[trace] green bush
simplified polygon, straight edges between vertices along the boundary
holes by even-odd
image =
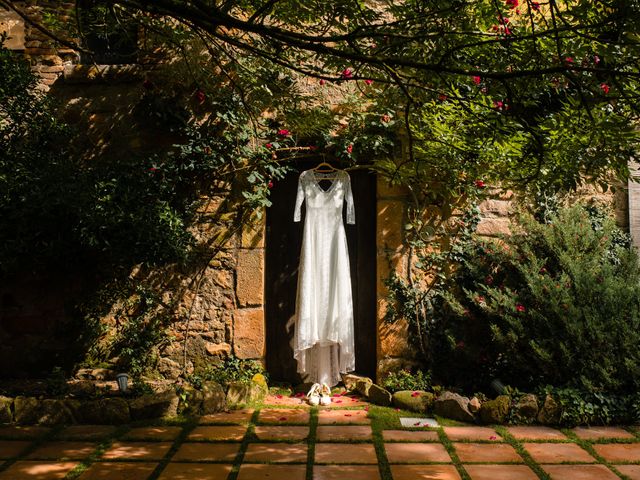
[[[267,376],[263,366],[259,361],[251,360],[242,360],[233,356],[226,359],[220,363],[208,366],[204,371],[194,373],[188,377],[188,381],[197,388],[201,387],[203,382],[208,381],[214,381],[224,386],[228,385],[232,382],[242,382],[246,383],[250,382],[254,375],[259,373],[263,375]]]
[[[640,385],[640,271],[637,253],[628,247],[628,238],[617,229],[613,220],[596,209],[576,206],[559,210],[547,223],[539,223],[530,215],[522,214],[514,226],[512,235],[499,242],[476,239],[465,244],[453,273],[429,298],[430,311],[422,341],[428,343],[428,363],[439,380],[473,391],[486,390],[492,378],[499,378],[505,383],[527,391],[550,384],[560,388],[575,388],[587,393],[603,392],[625,394],[636,391]],[[406,296],[417,295],[400,284],[395,288]]]
[[[421,370],[417,370],[414,374],[405,368],[396,372],[391,372],[384,378],[383,386],[388,390],[392,392],[407,390],[422,390],[427,391],[431,389],[431,374],[428,372],[424,372]]]

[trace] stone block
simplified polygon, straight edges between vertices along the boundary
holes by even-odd
[[[177,379],[181,375],[182,371],[181,367],[179,363],[171,359],[167,358],[160,358],[158,361],[157,368],[158,372],[166,378],[171,379]]]
[[[535,419],[538,413],[539,408],[536,395],[532,394],[526,394],[519,399],[515,407],[518,415],[521,419],[527,420],[531,420]]]
[[[425,413],[429,411],[433,408],[434,400],[434,394],[426,391],[398,391],[393,394],[392,402],[395,408],[421,413]]]
[[[261,249],[241,249],[238,253],[238,263],[236,272],[237,278],[237,294],[239,306],[261,305],[263,302],[264,278],[264,251]]]
[[[508,217],[511,212],[511,202],[503,200],[489,199],[485,199],[479,206],[481,214],[485,217]]]
[[[231,346],[227,343],[221,343],[205,342],[205,348],[208,354],[212,356],[225,357],[231,354]]]
[[[544,425],[554,425],[559,423],[561,412],[561,408],[555,400],[551,395],[547,394],[544,401],[543,405],[538,414],[537,419],[538,422]]]
[[[443,417],[466,422],[474,422],[475,418],[468,408],[469,402],[468,398],[452,392],[446,391],[435,400],[434,407],[435,413]]]
[[[395,250],[401,247],[403,243],[404,224],[406,220],[404,214],[405,206],[403,202],[398,200],[381,200],[377,202],[377,245],[383,247]]]
[[[37,423],[43,425],[60,425],[73,423],[73,416],[71,411],[65,403],[64,400],[52,399],[45,399],[40,401],[38,415]]]
[[[367,394],[367,398],[371,403],[382,406],[387,406],[391,405],[392,397],[391,393],[382,387],[376,384],[373,384],[369,386]]]
[[[0,424],[7,423],[11,423],[13,420],[12,408],[14,400],[10,397],[0,396]]]
[[[17,396],[14,401],[15,421],[21,424],[36,424],[39,416],[39,402],[37,398],[31,397]]]
[[[500,424],[504,423],[509,412],[510,406],[510,397],[507,395],[501,395],[494,399],[483,402],[479,410],[479,415],[482,422],[486,424]]]
[[[350,391],[356,390],[357,382],[362,381],[373,383],[373,382],[370,378],[362,376],[355,374],[341,374],[342,380],[346,389]],[[306,394],[306,391],[302,392]]]
[[[478,225],[476,233],[479,235],[492,237],[490,236],[510,235],[510,220],[505,218],[483,218]]]
[[[114,425],[128,423],[130,419],[129,403],[123,398],[106,398],[98,400],[85,402],[74,401],[66,403],[71,408],[74,417],[78,423],[93,424],[100,424]]]
[[[251,309],[240,309],[235,311],[234,316],[234,337],[233,342],[234,352],[237,357],[243,359],[255,359],[264,357],[265,341],[265,333],[264,310],[261,308],[253,308]]]
[[[202,414],[211,414],[225,410],[227,403],[226,395],[223,388],[219,383],[211,381],[203,382],[202,391]]]
[[[163,392],[145,395],[129,400],[129,410],[132,421],[167,417],[176,417],[179,400],[178,396],[174,390],[168,390]]]

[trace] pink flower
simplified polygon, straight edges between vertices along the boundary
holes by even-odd
[[[476,301],[479,303],[485,303],[486,301],[484,296],[480,295],[479,295],[476,297]]]
[[[505,4],[510,7],[508,8],[514,9],[519,6],[519,0],[505,0]]]
[[[281,136],[285,137],[290,135],[290,131],[286,129],[279,129],[277,133],[280,137]]]
[[[414,422],[414,426],[420,426],[421,424],[421,422],[419,421],[415,423]]]
[[[202,90],[198,89],[195,94],[195,97],[197,101],[201,104],[205,101],[206,97],[206,95]]]
[[[348,154],[352,154],[353,150],[353,144],[349,144],[346,148],[346,151]]]
[[[547,271],[547,270],[544,266],[540,268],[539,273],[542,274],[546,273]]]
[[[369,86],[372,85],[373,81],[374,80],[368,79],[367,79],[363,82],[365,82],[365,84]]]
[[[493,103],[494,108],[498,110],[502,110],[504,107],[504,102],[499,100],[495,101]]]
[[[417,397],[421,395],[420,392],[415,391],[413,392],[412,392],[411,396],[413,397]]]
[[[478,85],[480,84],[482,80],[480,76],[475,75],[475,76],[472,77],[473,81],[476,85]]]
[[[390,122],[391,118],[390,115],[386,114],[385,114],[381,116],[381,121],[384,123],[386,123]]]
[[[505,26],[504,29],[504,34],[507,35],[511,35],[512,32],[511,31],[508,26]]]
[[[484,188],[486,185],[484,181],[482,180],[475,180],[475,182],[474,183],[477,188]]]
[[[573,58],[569,56],[570,57],[566,57],[565,60],[566,63],[570,64],[574,63],[574,59]]]
[[[149,172],[154,173],[158,171],[159,169],[155,167],[152,167],[148,169]]]
[[[349,68],[345,68],[342,72],[341,77],[344,79],[349,79],[353,77],[353,73],[351,69]]]
[[[276,397],[277,399],[281,399],[284,397],[281,394],[277,394]],[[270,189],[273,185],[272,181],[269,181],[269,187]]]
[[[489,437],[489,440],[496,440],[497,438],[497,436],[493,435]]]
[[[601,61],[600,57],[597,55],[596,54],[593,58],[595,64],[598,65]]]
[[[337,393],[333,395],[334,398],[341,397],[341,394],[339,393]]]
[[[319,82],[320,85],[325,85],[326,81],[324,79],[320,79]]]
[[[609,93],[610,89],[610,87],[609,85],[605,83],[601,83],[600,86],[601,90],[603,91],[605,95]]]
[[[272,143],[268,143],[266,145],[265,143],[265,147],[268,149],[271,149],[273,147]]]
[[[499,19],[498,17],[498,22],[501,24],[505,25],[509,23],[510,23],[510,19],[507,17],[500,17]]]
[[[343,403],[343,401],[341,400],[335,400],[334,403]]]
[[[523,305],[518,303],[517,305],[516,303],[516,308],[515,306],[517,312],[525,312],[526,309],[525,308]]]

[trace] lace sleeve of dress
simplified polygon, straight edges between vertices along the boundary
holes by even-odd
[[[346,220],[348,224],[355,224],[355,214],[354,203],[351,186],[350,178],[347,172],[345,172],[345,198],[347,206],[346,216]]]
[[[305,172],[302,172],[299,177],[298,182],[297,193],[294,212],[294,222],[300,222],[301,218],[301,207],[304,200],[304,190],[302,182],[303,182],[303,177]]]

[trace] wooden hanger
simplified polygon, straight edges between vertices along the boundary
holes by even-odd
[[[313,171],[319,173],[335,173],[341,170],[333,166],[324,160],[324,154],[323,156],[323,161],[313,168]],[[323,177],[326,178],[333,178],[331,177]]]

